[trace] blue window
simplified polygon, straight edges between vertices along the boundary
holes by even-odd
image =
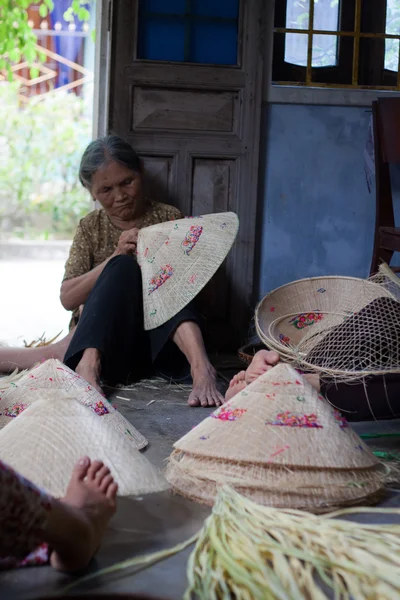
[[[238,40],[239,0],[140,0],[139,5],[138,39],[137,58],[151,60],[226,65],[237,65]]]

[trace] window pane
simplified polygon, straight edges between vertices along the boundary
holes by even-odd
[[[338,43],[338,37],[333,35],[329,35],[315,34],[313,37],[312,66],[315,67],[322,67],[335,66],[337,65]]]
[[[138,35],[138,47],[137,52],[138,58],[152,60],[175,61],[184,61],[185,53],[185,26],[183,22],[177,22],[165,21],[161,18],[155,17],[144,17],[140,23]]]
[[[386,19],[386,26],[385,30],[387,34],[400,35],[400,0],[387,0]],[[385,56],[384,69],[398,72],[399,44],[399,40],[389,39],[385,41]]]
[[[237,19],[239,8],[239,0],[191,0],[192,8],[191,12],[195,15],[213,17],[228,19]]]
[[[339,22],[339,0],[315,0],[314,5],[314,24],[313,29],[318,30],[337,31]]]
[[[297,34],[289,33],[285,35],[285,62],[296,65],[301,66],[307,66],[308,34]]]
[[[286,28],[291,29],[308,29],[309,25],[309,0],[287,0],[286,23]]]
[[[192,32],[192,37],[190,61],[197,63],[231,65],[237,63],[237,27],[235,23],[232,24],[228,23],[199,22],[194,24]]]
[[[172,0],[139,0],[139,13],[137,57],[141,59],[152,60],[232,65],[237,65],[238,40],[239,0]]]
[[[167,14],[178,14],[182,15],[185,14],[186,6],[186,0],[147,0],[139,3],[145,5],[144,7],[145,11],[150,13]]]
[[[386,28],[385,30],[387,34],[400,35],[400,0],[387,0],[386,21]]]
[[[389,39],[385,41],[385,60],[384,67],[385,69],[397,72],[399,65],[399,40]]]

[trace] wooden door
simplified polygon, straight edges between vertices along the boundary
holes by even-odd
[[[186,216],[225,211],[235,211],[241,220],[237,241],[226,262],[203,293],[201,302],[216,349],[226,349],[246,338],[251,314],[253,279],[262,75],[262,56],[261,29],[263,0],[114,0],[112,11],[112,39],[110,84],[109,131],[128,139],[142,158],[155,199],[177,205]]]

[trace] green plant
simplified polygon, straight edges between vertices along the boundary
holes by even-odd
[[[88,194],[78,181],[79,162],[84,149],[91,139],[91,120],[90,111],[83,99],[71,94],[56,92],[47,94],[41,101],[33,98],[21,109],[19,104],[17,84],[3,82],[0,86],[0,159],[0,232],[26,237],[71,238],[78,222],[91,208],[91,202]]]
[[[6,70],[9,81],[13,80],[12,66],[22,60],[26,61],[31,65],[38,61],[45,62],[45,56],[36,48],[37,38],[28,23],[28,7],[32,4],[32,0],[0,0],[0,70]],[[91,0],[71,0],[71,5],[63,16],[66,21],[73,21],[75,17],[82,21],[87,21],[90,15],[87,7],[91,5]],[[39,15],[44,19],[54,8],[54,0],[41,0],[36,3],[39,7]],[[38,76],[38,69],[31,66],[31,78]]]

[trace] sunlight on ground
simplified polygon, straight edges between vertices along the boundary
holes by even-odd
[[[50,339],[62,330],[64,331],[61,337],[67,333],[70,314],[61,305],[59,298],[59,292],[64,270],[64,261],[20,260],[6,261],[0,259],[0,280],[2,285],[1,298],[1,311],[0,340],[5,341],[9,344],[23,345],[24,338],[28,343],[45,333],[46,338]]]

